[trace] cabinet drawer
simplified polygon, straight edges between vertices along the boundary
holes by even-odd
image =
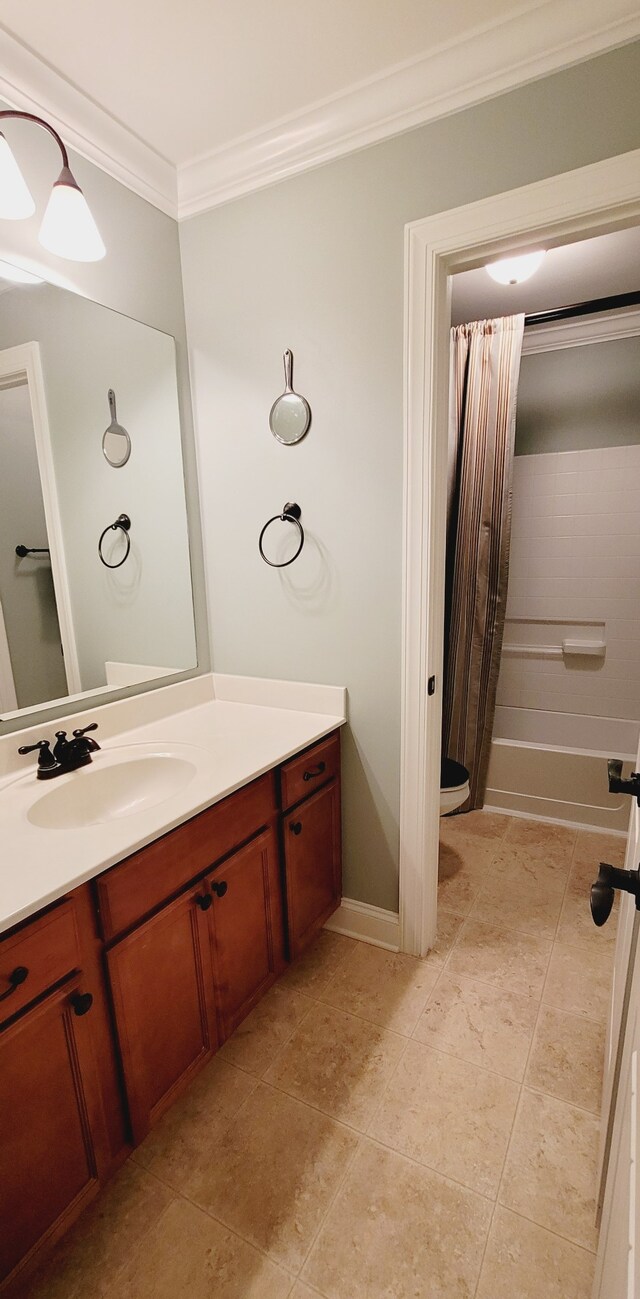
[[[96,882],[102,932],[106,941],[129,928],[217,861],[266,825],[274,813],[274,790],[273,773],[268,773],[159,839],[102,875]]]
[[[3,1022],[71,972],[80,967],[79,942],[73,901],[67,901],[0,942],[0,1022]]]
[[[282,809],[286,810],[298,802],[312,794],[316,788],[338,775],[340,770],[340,740],[339,733],[335,733],[285,764],[281,767],[281,787]]]

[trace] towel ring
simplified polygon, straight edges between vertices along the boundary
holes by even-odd
[[[98,544],[98,551],[99,557],[103,565],[110,569],[115,569],[123,565],[128,557],[131,546],[131,539],[129,533],[131,526],[131,520],[129,516],[125,514],[121,514],[115,522],[105,528],[100,536]],[[124,556],[116,563],[109,563],[104,557],[102,551],[102,546],[104,538],[109,531],[118,529],[122,531],[126,540],[126,548]]]
[[[279,568],[285,567],[294,562],[301,552],[304,544],[304,531],[300,522],[301,508],[295,503],[288,502],[284,505],[282,513],[276,515],[269,519],[260,532],[259,541],[259,551],[262,558],[269,566]],[[286,521],[295,525],[299,532],[299,542],[298,547],[291,558],[281,563],[277,563],[268,559],[264,552],[262,542],[265,534],[270,525],[276,521]]]

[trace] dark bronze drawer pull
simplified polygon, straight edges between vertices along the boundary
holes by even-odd
[[[221,898],[226,894],[228,887],[227,881],[212,881],[211,888],[212,892],[216,894],[217,897]]]
[[[86,1014],[90,1009],[93,1003],[93,996],[90,992],[85,993],[75,992],[70,997],[71,1004],[75,1015],[80,1017]]]
[[[197,895],[195,899],[196,904],[202,911],[206,911],[212,906],[212,899],[210,894]]]
[[[17,966],[8,977],[9,987],[5,992],[0,995],[0,1002],[5,1000],[15,992],[20,985],[24,983],[27,978],[29,971],[27,967]]]
[[[300,834],[302,830],[302,822],[298,821],[296,822],[290,823],[290,831],[296,836]]]
[[[322,761],[318,763],[317,767],[306,770],[303,774],[303,780],[306,782],[323,774],[326,768],[326,762]]]

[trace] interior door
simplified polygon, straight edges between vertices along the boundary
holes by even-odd
[[[623,893],[615,954],[614,977],[607,1036],[601,1134],[599,1206],[601,1225],[593,1299],[640,1299],[640,1186],[637,1179],[640,1150],[638,1091],[640,1051],[640,917],[633,894]],[[625,864],[625,870],[636,872],[640,864],[640,812],[633,798]]]

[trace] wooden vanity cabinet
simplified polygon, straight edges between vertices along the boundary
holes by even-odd
[[[68,972],[76,963],[78,954],[67,902],[6,939],[0,947],[0,963],[9,955],[13,968],[29,968],[25,986],[33,973],[37,1000],[6,1021],[0,1035],[0,1279],[29,1264],[29,1257],[62,1234],[98,1190],[110,1162],[107,1130],[94,1036],[94,1000],[100,993],[82,971]],[[38,984],[38,975],[48,966],[50,981],[59,980],[48,994]],[[71,940],[66,953],[60,941],[65,932]],[[4,1012],[11,1001],[11,995],[1,1004]]]
[[[230,856],[211,873],[113,945],[106,955],[134,1144],[138,1144],[204,1064],[271,985],[283,968],[283,939],[277,847],[274,830],[268,829]]]
[[[222,863],[207,881],[213,900],[210,915],[214,976],[221,1040],[229,1036],[281,973],[284,965],[284,938],[277,840],[274,828],[270,828]]]
[[[298,799],[283,816],[281,823],[285,874],[289,953],[292,959],[301,954],[341,902],[340,739],[337,733],[283,766],[281,784],[283,805]]]
[[[108,943],[106,958],[133,1139],[137,1144],[282,971],[284,960],[283,912],[276,833],[275,773],[270,772],[164,836],[100,876],[95,889],[102,933]]]
[[[134,1144],[138,1144],[218,1046],[208,915],[212,897],[203,882],[170,903],[107,951],[107,962]]]
[[[297,957],[341,901],[340,736],[335,733],[124,860],[0,939],[0,1291],[13,1272],[32,1267],[44,1246],[61,1235],[131,1149],[130,1136],[137,1145],[216,1050],[258,1002],[284,968],[287,941],[290,956]]]

